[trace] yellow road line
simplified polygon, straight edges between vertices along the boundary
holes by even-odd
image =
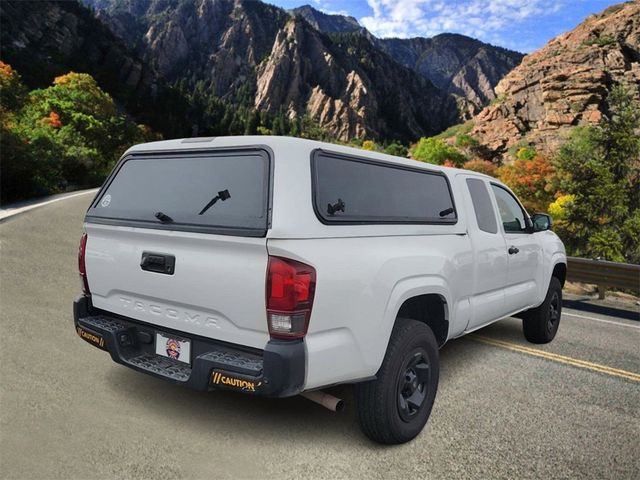
[[[468,337],[479,342],[534,356],[540,357],[549,360],[610,375],[638,382],[640,382],[640,374],[595,363],[540,350],[513,343],[482,336],[476,334],[468,335]]]

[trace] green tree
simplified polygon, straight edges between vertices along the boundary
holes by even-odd
[[[288,129],[286,123],[284,112],[280,109],[275,115],[272,122],[271,129],[273,135],[285,135],[288,133]]]
[[[55,78],[52,86],[30,92],[27,96],[9,95],[9,90],[2,90],[2,161],[0,165],[3,202],[56,192],[75,187],[94,186],[101,182],[124,150],[133,143],[155,137],[148,128],[137,125],[119,112],[110,96],[100,89],[91,75],[71,73]],[[0,68],[0,82],[15,86],[15,81],[4,77],[15,74],[5,68]]]
[[[331,141],[332,137],[327,130],[321,127],[319,123],[315,120],[306,112],[301,119],[300,132],[300,136],[304,138],[315,140],[324,141]]]
[[[398,142],[393,142],[384,149],[384,153],[400,157],[407,157],[408,153],[407,147],[403,145]]]
[[[96,82],[90,75],[71,72],[55,79],[51,87],[31,92],[29,102],[23,110],[20,124],[27,136],[33,141],[45,139],[60,146],[63,152],[61,158],[63,174],[69,183],[79,186],[97,185],[111,169],[119,156],[130,144],[141,140],[140,131],[134,123],[118,112],[115,104],[109,95],[100,89]]]
[[[27,99],[27,90],[21,81],[19,74],[8,64],[0,62],[0,149],[2,156],[0,163],[0,199],[5,202],[28,197],[42,196],[64,184],[60,171],[60,164],[56,156],[60,151],[55,144],[45,138],[38,141],[32,141],[19,126],[21,111]]]
[[[248,117],[246,122],[245,135],[256,135],[258,130],[259,124],[259,118],[258,114],[254,108],[249,111]]]
[[[0,61],[0,107],[1,111],[14,112],[20,108],[24,103],[27,94],[27,90],[22,83],[20,76],[10,65]]]
[[[561,148],[557,163],[561,178],[561,191],[573,196],[573,201],[567,204],[562,234],[569,249],[573,254],[616,260],[624,259],[636,263],[640,262],[640,256],[638,251],[640,218],[638,210],[640,203],[640,139],[636,133],[640,126],[640,108],[629,93],[621,87],[614,87],[607,98],[609,113],[598,126],[576,129],[567,143]]]
[[[450,163],[456,166],[461,166],[467,161],[467,157],[455,148],[442,140],[432,137],[428,138],[422,137],[418,142],[411,150],[411,155],[414,159],[428,163],[442,165],[446,163]]]

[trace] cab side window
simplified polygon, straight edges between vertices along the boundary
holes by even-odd
[[[495,195],[498,208],[503,224],[505,233],[526,233],[528,230],[528,224],[525,212],[512,194],[505,189],[497,185],[493,184],[491,185]]]
[[[466,181],[472,201],[477,222],[479,229],[485,232],[494,234],[498,232],[497,224],[493,205],[491,201],[490,196],[484,181],[477,178],[468,178]]]

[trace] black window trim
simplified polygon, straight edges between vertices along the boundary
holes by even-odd
[[[118,226],[123,226],[161,230],[249,237],[266,237],[267,231],[271,228],[273,191],[273,151],[267,145],[246,145],[248,146],[220,147],[157,150],[132,152],[122,156],[97,193],[87,210],[84,221],[89,223]],[[142,220],[101,217],[90,215],[91,209],[95,207],[108,189],[124,164],[128,161],[134,159],[140,160],[151,159],[174,159],[178,156],[200,157],[215,156],[222,156],[239,153],[246,154],[252,153],[260,155],[267,159],[268,172],[264,180],[267,191],[267,203],[265,211],[266,217],[266,228],[250,228],[192,224],[175,222],[170,224],[165,224]]]
[[[449,179],[444,172],[381,161],[362,156],[332,151],[321,148],[317,148],[311,151],[311,185],[313,210],[318,220],[325,225],[444,225],[456,225],[458,222],[458,213],[454,197]],[[316,164],[318,163],[320,154],[342,160],[419,173],[427,175],[440,176],[445,180],[451,201],[454,217],[449,219],[443,219],[438,221],[416,220],[408,220],[400,218],[385,220],[365,220],[341,219],[337,217],[329,219],[324,216],[318,205],[318,189],[317,185],[318,181]]]
[[[533,232],[533,227],[532,222],[527,212],[524,208],[519,200],[516,195],[503,185],[499,184],[495,182],[490,182],[491,185],[500,188],[506,192],[515,200],[517,204],[520,208],[523,214],[526,224],[526,226],[524,230],[517,232],[511,231],[507,231],[504,227],[504,223],[502,220],[499,209],[497,213],[501,221],[502,228],[503,234],[528,234]],[[495,198],[495,193],[493,193],[493,194]]]

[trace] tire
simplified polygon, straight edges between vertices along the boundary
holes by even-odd
[[[546,297],[542,304],[538,307],[525,312],[523,319],[523,329],[525,338],[531,343],[542,344],[551,342],[555,337],[558,330],[561,316],[562,304],[562,287],[560,282],[556,277],[552,277]]]
[[[356,404],[358,420],[363,433],[372,440],[384,444],[398,444],[407,442],[417,436],[422,430],[427,421],[433,406],[437,390],[439,375],[439,359],[438,346],[432,330],[424,323],[410,319],[399,318],[396,321],[383,362],[375,380],[356,385]]]

